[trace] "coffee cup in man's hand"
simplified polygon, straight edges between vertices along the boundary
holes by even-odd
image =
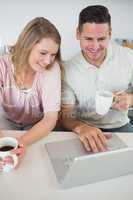
[[[107,114],[111,107],[113,102],[113,93],[109,91],[105,90],[101,91],[96,91],[95,100],[95,105],[96,113],[100,115],[104,115]]]

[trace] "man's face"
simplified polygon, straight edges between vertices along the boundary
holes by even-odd
[[[100,60],[105,57],[106,53],[106,48],[107,50],[108,45],[111,35],[111,30],[108,23],[97,24],[95,23],[86,23],[82,25],[82,30],[81,32],[77,31],[77,38],[80,42],[80,46],[84,56],[88,62],[93,63],[91,64],[96,64],[102,61]]]

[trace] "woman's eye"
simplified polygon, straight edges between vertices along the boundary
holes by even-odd
[[[42,52],[39,53],[42,55],[46,55],[46,53]]]

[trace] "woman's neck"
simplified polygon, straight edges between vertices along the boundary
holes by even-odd
[[[17,85],[18,85],[20,89],[28,89],[32,87],[34,81],[35,75],[36,73],[34,71],[27,69],[23,71],[19,74],[15,76],[15,80]]]

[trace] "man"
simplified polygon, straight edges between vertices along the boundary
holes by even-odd
[[[107,134],[104,135],[104,132],[133,132],[133,126],[129,123],[128,114],[128,108],[133,105],[133,97],[131,93],[127,93],[128,86],[133,84],[133,54],[132,50],[115,44],[110,42],[112,29],[111,28],[111,17],[106,7],[99,5],[94,6],[89,6],[82,10],[79,16],[79,22],[77,30],[77,37],[82,51],[64,64],[64,78],[62,88],[62,123],[65,129],[75,132],[77,134],[87,150],[95,152],[107,150]],[[115,100],[112,107],[106,115],[98,115],[95,110],[95,94],[97,90],[103,88],[105,90],[113,92]]]

